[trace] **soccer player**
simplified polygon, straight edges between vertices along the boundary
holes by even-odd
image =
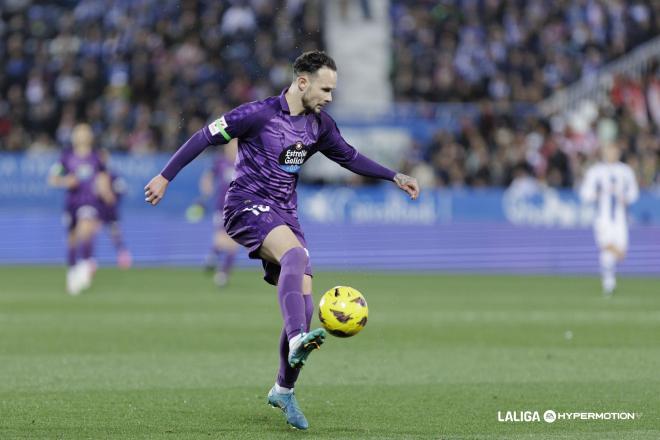
[[[201,216],[196,212],[203,213],[208,199],[215,195],[215,209],[213,215],[214,230],[212,248],[207,260],[207,267],[211,270],[215,269],[214,282],[220,288],[227,284],[239,245],[228,235],[224,227],[223,212],[226,194],[234,177],[234,163],[238,147],[237,140],[232,140],[225,146],[223,151],[217,154],[211,168],[203,174],[200,180],[201,198],[187,210],[192,214],[187,215],[191,220]]]
[[[392,181],[413,199],[418,198],[419,186],[414,178],[390,170],[365,157],[343,139],[334,121],[323,109],[331,101],[337,80],[336,63],[322,51],[304,52],[293,64],[294,77],[292,83],[277,96],[239,106],[197,132],[177,151],[159,175],[155,176],[145,187],[145,200],[152,205],[159,204],[169,183],[183,167],[209,146],[238,139],[238,157],[236,163],[236,176],[229,188],[224,209],[224,223],[229,236],[248,249],[250,258],[261,259],[267,282],[277,286],[279,302],[284,324],[280,339],[280,367],[276,382],[268,394],[267,403],[282,409],[288,423],[297,429],[308,429],[308,423],[297,402],[293,390],[301,368],[311,352],[323,343],[325,335],[324,329],[309,330],[314,307],[312,294],[312,271],[304,234],[298,221],[296,188],[300,167],[317,151],[346,168],[360,175]]]
[[[68,231],[67,242],[67,258],[68,268],[66,280],[67,293],[76,295],[91,286],[94,264],[92,260],[94,236],[98,228],[99,204],[101,199],[108,202],[113,201],[109,178],[99,154],[93,148],[93,133],[89,124],[77,124],[72,131],[72,147],[64,150],[59,161],[50,170],[49,185],[67,190],[64,220]]]
[[[129,268],[132,264],[132,257],[125,243],[120,225],[119,210],[119,206],[121,199],[127,188],[125,180],[120,176],[109,170],[107,172],[110,182],[110,189],[114,197],[110,201],[99,200],[99,218],[101,223],[109,228],[110,237],[117,253],[117,263],[120,268],[125,269]],[[106,150],[99,153],[103,163],[107,168],[109,161],[109,155]]]
[[[580,195],[583,201],[590,203],[597,202],[597,209],[594,224],[594,230],[595,240],[600,250],[600,263],[603,293],[607,296],[613,295],[616,285],[616,264],[624,258],[628,247],[627,206],[631,204],[637,200],[639,193],[637,182],[633,171],[628,165],[619,161],[620,153],[618,147],[612,143],[608,143],[602,149],[602,161],[591,166],[587,171],[580,190]]]

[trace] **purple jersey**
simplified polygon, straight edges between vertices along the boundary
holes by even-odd
[[[225,157],[224,154],[219,154],[214,161],[211,171],[213,174],[216,192],[216,211],[222,211],[225,203],[225,197],[231,183],[234,178],[234,164]]]
[[[343,139],[333,119],[325,112],[291,116],[284,91],[280,95],[242,105],[230,111],[203,129],[203,133],[211,144],[225,143],[234,138],[238,138],[238,154],[235,172],[236,176],[230,185],[227,196],[227,205],[234,205],[255,196],[297,219],[297,205],[296,186],[300,168],[312,155],[319,151],[338,164],[348,164],[358,156],[358,151]]]
[[[60,175],[73,174],[78,181],[78,185],[68,190],[66,202],[67,206],[79,206],[88,205],[97,206],[99,202],[96,190],[96,179],[99,173],[105,171],[105,168],[100,157],[96,151],[92,151],[89,155],[82,157],[75,155],[72,149],[65,149],[62,154],[59,162],[56,166]]]

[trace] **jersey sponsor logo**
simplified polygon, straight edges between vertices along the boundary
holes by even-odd
[[[309,150],[300,140],[294,144],[287,147],[281,152],[278,160],[280,168],[289,173],[298,173],[300,170],[302,165],[309,158]]]
[[[86,163],[78,165],[75,169],[75,174],[78,179],[82,181],[88,180],[93,176],[95,171],[93,165]]]
[[[214,121],[210,124],[208,126],[210,133],[214,136],[221,132],[222,130],[227,128],[228,126],[224,116]]]

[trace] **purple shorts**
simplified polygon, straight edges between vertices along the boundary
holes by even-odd
[[[110,206],[105,204],[101,204],[99,211],[99,218],[104,224],[108,224],[119,221],[118,208],[116,204]]]
[[[241,245],[247,248],[251,259],[261,259],[264,270],[264,280],[276,286],[280,271],[280,265],[262,259],[259,255],[260,248],[264,240],[271,230],[281,225],[288,226],[300,242],[309,256],[305,238],[299,223],[295,217],[281,213],[274,207],[270,206],[268,202],[251,197],[240,204],[226,204],[224,211],[224,224],[228,235]],[[312,276],[311,262],[308,263],[305,269],[305,274]]]
[[[81,204],[83,205],[73,204],[66,207],[63,217],[63,222],[68,231],[70,232],[74,230],[79,220],[90,219],[98,219],[99,216],[98,207],[91,204]]]

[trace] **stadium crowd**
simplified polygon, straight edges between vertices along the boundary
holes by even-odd
[[[321,0],[136,0],[61,0],[55,1],[7,0],[0,13],[0,151],[53,149],[67,143],[77,118],[90,122],[103,148],[136,154],[176,149],[209,118],[239,104],[275,94],[290,82],[290,63],[301,51],[323,47]],[[659,33],[660,3],[648,1],[598,0],[561,1],[545,0],[392,0],[393,46],[392,85],[398,102],[480,102],[481,110],[476,120],[465,118],[458,133],[439,131],[430,143],[419,144],[406,167],[432,186],[504,186],[521,173],[533,175],[553,186],[571,186],[579,180],[584,164],[593,160],[600,141],[617,138],[628,161],[637,172],[642,186],[658,184],[659,70],[655,67],[643,79],[621,78],[612,91],[612,105],[600,110],[586,105],[580,117],[544,119],[533,115],[520,115],[509,110],[511,102],[536,102],[579,78],[593,74],[600,66]]]
[[[547,119],[533,115],[522,115],[511,110],[513,102],[537,102],[582,78],[592,76],[605,64],[660,33],[660,1],[589,0],[571,1],[537,0],[392,0],[393,47],[392,80],[395,99],[400,102],[482,102],[477,121],[465,118],[458,133],[439,131],[430,143],[417,147],[417,154],[407,168],[422,177],[427,185],[452,186],[505,186],[519,175],[531,175],[552,186],[569,188],[579,182],[585,165],[596,160],[599,146],[606,141],[616,141],[644,187],[660,184],[658,169],[660,150],[660,70],[653,66],[643,78],[618,78],[611,92],[610,104],[600,110],[586,103],[581,112]]]
[[[202,1],[168,0],[64,0],[45,2],[26,0],[9,0],[0,9],[0,150],[43,149],[66,143],[76,119],[81,118],[91,123],[103,146],[111,150],[137,153],[176,149],[211,116],[244,102],[268,97],[290,83],[290,62],[302,51],[322,47],[319,1],[291,0],[224,0]]]
[[[641,187],[660,186],[660,70],[657,66],[639,80],[623,77],[615,81],[606,106],[600,108],[585,102],[579,110],[568,114],[546,118],[533,114],[526,115],[516,114],[490,101],[483,101],[477,120],[464,118],[459,132],[438,131],[430,142],[418,145],[414,154],[406,169],[421,180],[425,186],[471,187],[494,186],[508,186],[515,177],[532,176],[553,187],[573,187],[580,183],[585,167],[599,158],[599,147],[608,142],[615,142],[622,152],[622,158],[634,169]]]
[[[660,33],[660,2],[649,0],[441,0],[392,0],[393,51],[392,78],[396,99],[400,101],[469,102],[486,98],[497,101],[527,101],[536,102],[582,77],[592,75],[606,62],[619,56]]]

